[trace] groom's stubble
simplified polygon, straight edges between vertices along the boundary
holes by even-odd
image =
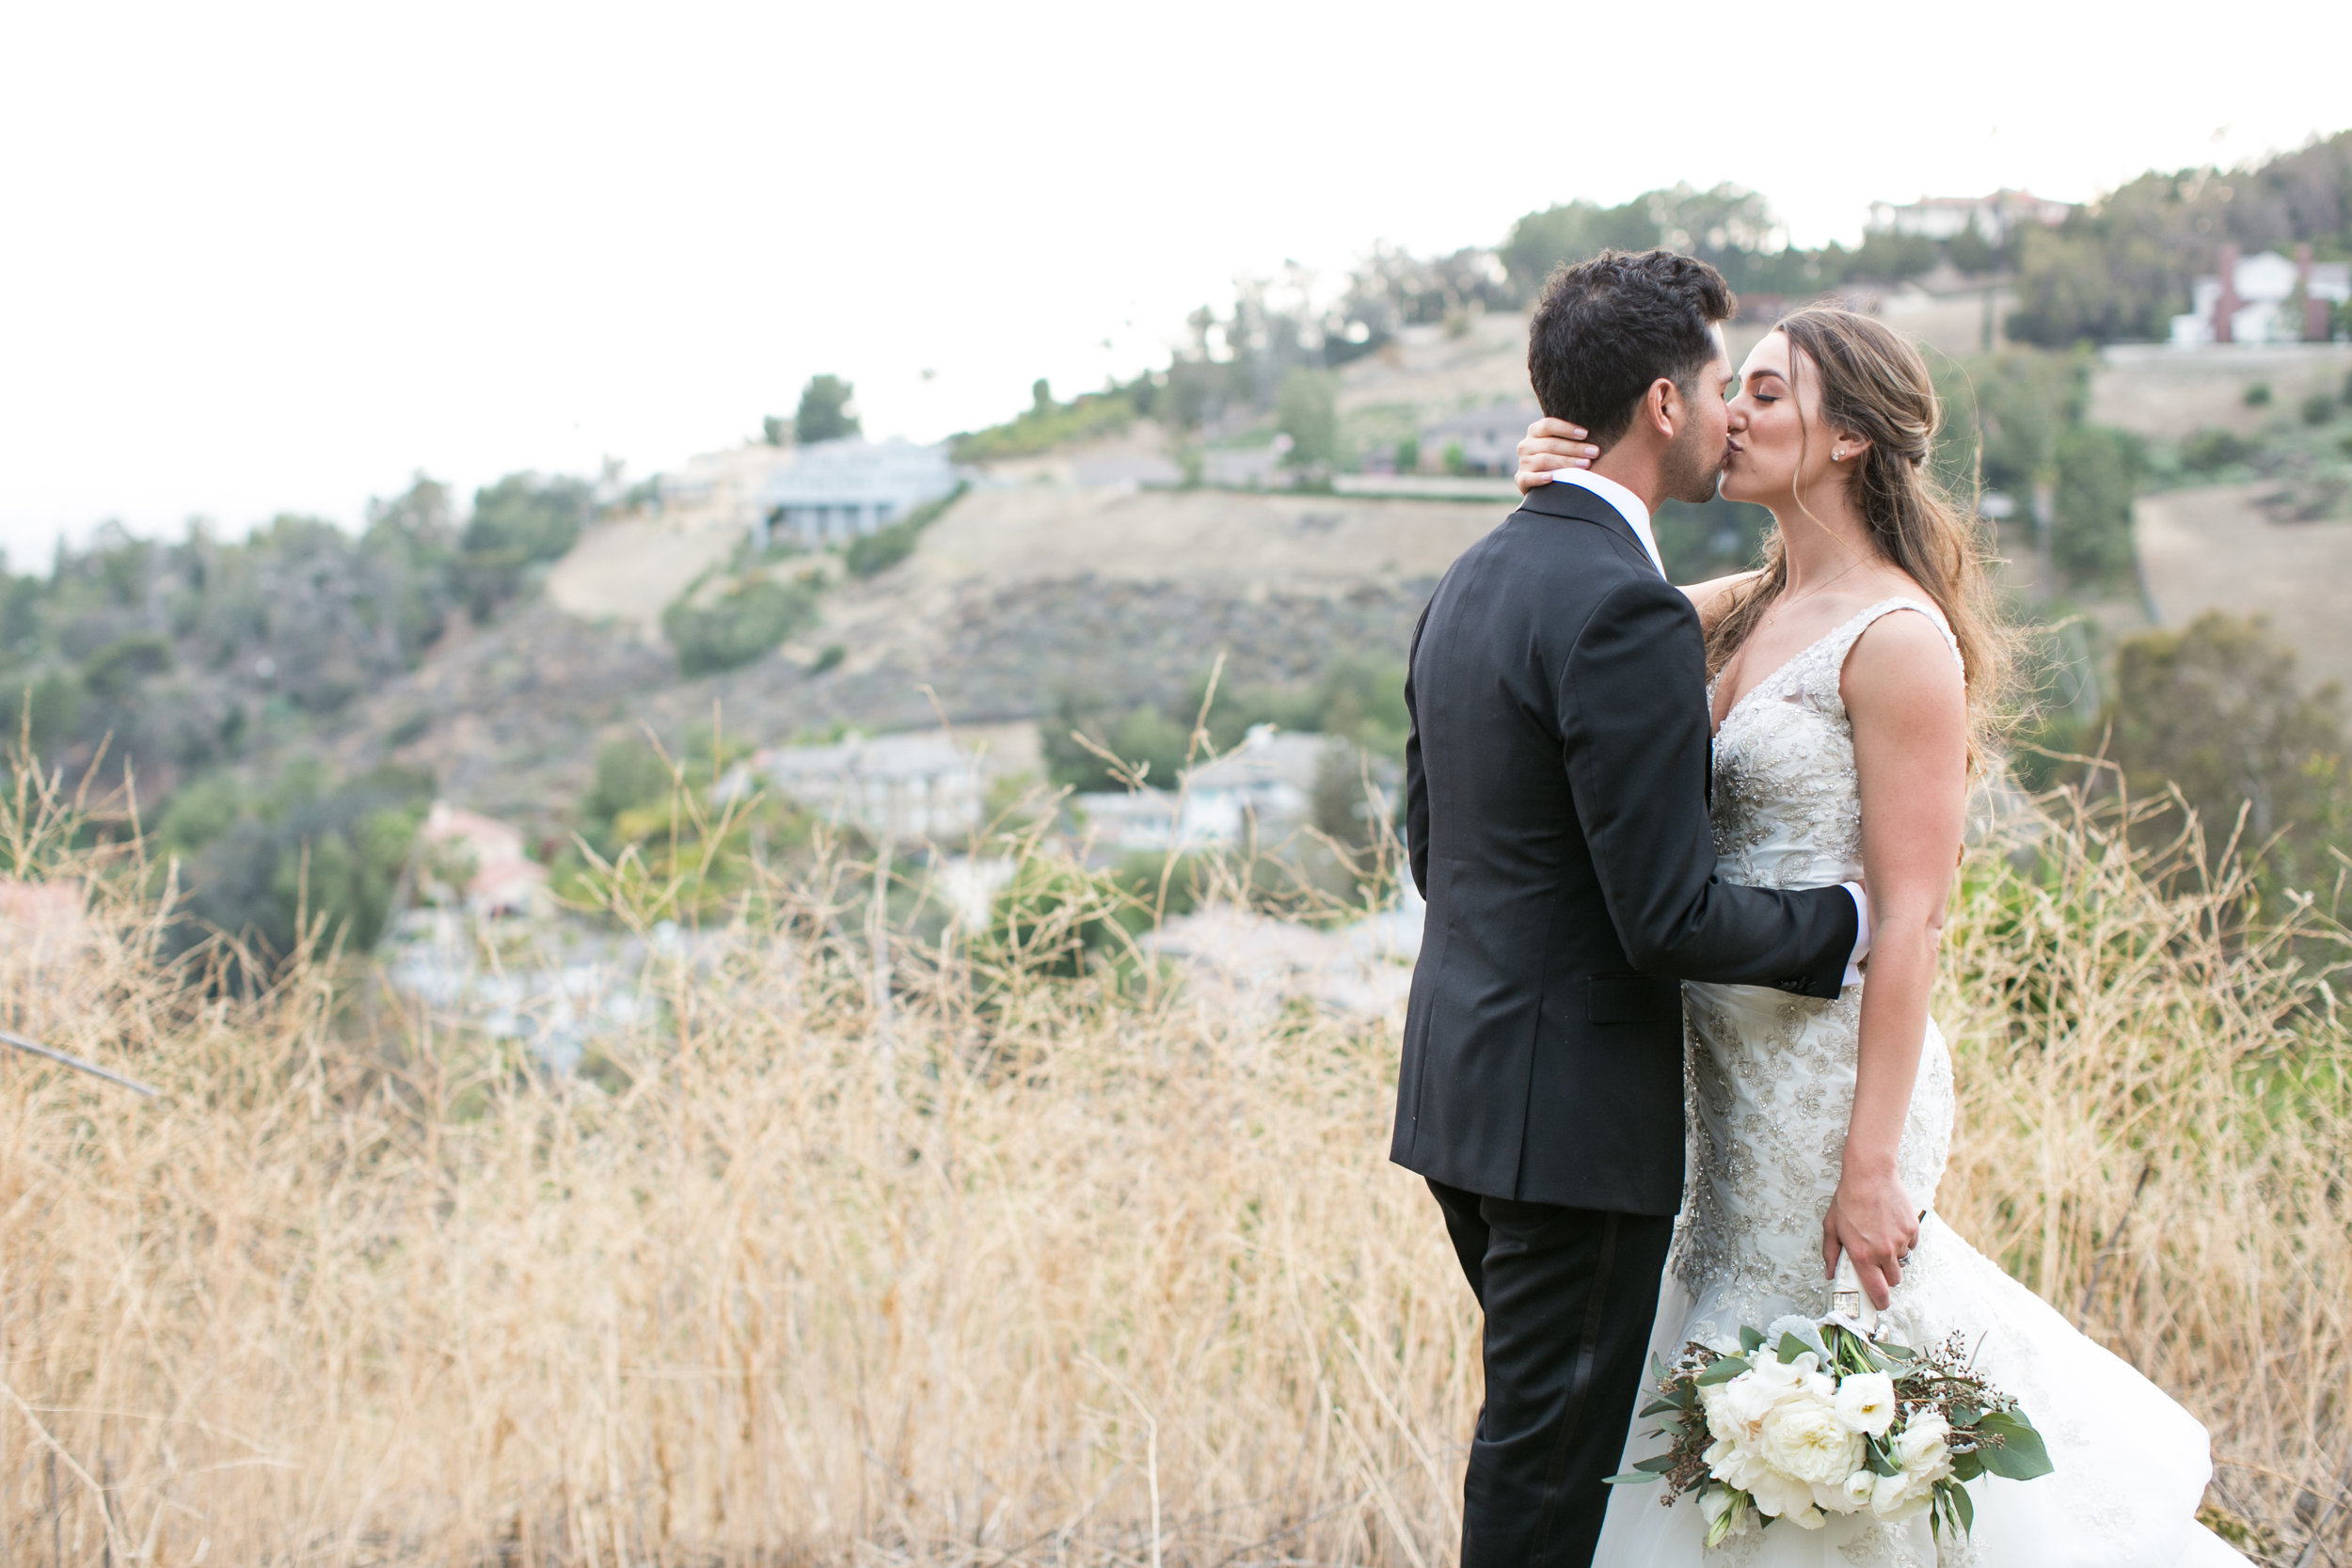
[[[1687,423],[1661,453],[1659,486],[1666,498],[1697,505],[1716,498],[1727,453],[1720,433],[1708,429],[1702,420]]]

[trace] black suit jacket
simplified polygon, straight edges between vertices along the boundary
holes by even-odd
[[[1700,623],[1686,597],[1661,576],[1622,517],[1600,497],[1577,485],[1544,485],[1446,572],[1416,629],[1407,683],[1406,807],[1409,863],[1428,912],[1409,1000],[1391,1159],[1422,1175],[1481,1195],[1632,1213],[1668,1214],[1679,1208],[1684,1159],[1681,978],[1771,986],[1809,997],[1836,998],[1858,929],[1853,900],[1839,887],[1781,893],[1720,882],[1708,813],[1710,742]]]

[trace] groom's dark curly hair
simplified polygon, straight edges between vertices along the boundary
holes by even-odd
[[[1661,248],[1640,252],[1606,251],[1589,260],[1557,266],[1547,282],[1531,325],[1529,365],[1532,385],[1545,414],[1582,425],[1595,444],[1607,448],[1625,433],[1645,392],[1662,376],[1692,395],[1692,380],[1715,354],[1710,328],[1733,315],[1737,299],[1717,269],[1703,261]]]

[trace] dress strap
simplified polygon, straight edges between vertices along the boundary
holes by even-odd
[[[1924,615],[1937,627],[1965,681],[1966,668],[1956,640],[1943,612],[1930,601],[1905,596],[1895,596],[1869,606],[1850,620],[1830,640],[1832,670],[1840,672],[1852,645],[1869,626],[1887,614],[1899,610],[1912,610]]]

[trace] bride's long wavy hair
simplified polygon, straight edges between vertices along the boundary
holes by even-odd
[[[1929,466],[1942,410],[1926,365],[1914,346],[1870,316],[1820,305],[1793,312],[1775,326],[1790,341],[1792,379],[1810,373],[1818,377],[1820,420],[1832,429],[1868,438],[1860,461],[1842,472],[1871,537],[1883,557],[1915,580],[1944,613],[1960,649],[1965,673],[1970,726],[1969,765],[1973,773],[1981,768],[1995,732],[2011,669],[2011,634],[1994,607],[1987,571],[1988,541],[1973,506],[1963,504],[1939,483]],[[1765,537],[1763,568],[1708,631],[1708,668],[1710,678],[1724,668],[1787,589],[1788,564],[1784,541],[1776,526]]]

